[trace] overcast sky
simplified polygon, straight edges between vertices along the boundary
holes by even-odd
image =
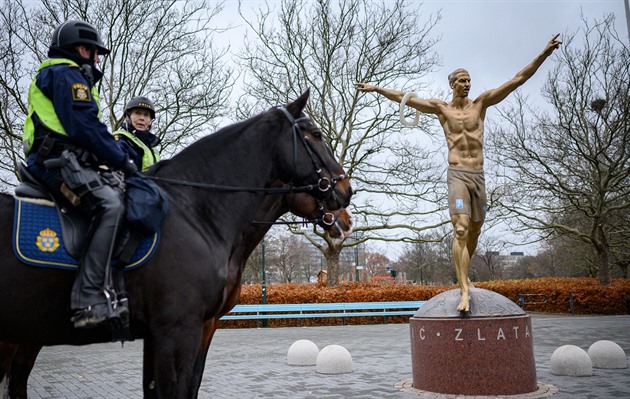
[[[570,0],[432,0],[423,2],[427,12],[435,12],[441,9],[442,20],[435,30],[442,37],[435,50],[443,57],[443,67],[435,74],[436,83],[443,83],[446,88],[446,75],[458,67],[464,67],[470,72],[472,80],[472,88],[470,96],[474,97],[487,89],[495,88],[509,79],[538,55],[556,32],[561,34],[574,32],[582,27],[581,13],[588,17],[601,19],[604,14],[615,13],[617,30],[622,37],[628,37],[623,0],[590,0],[586,1]],[[541,86],[552,64],[547,62],[526,85],[528,92]]]
[[[497,87],[512,77],[539,54],[555,33],[563,33],[576,31],[582,27],[581,13],[588,17],[601,19],[604,14],[615,13],[617,29],[621,37],[628,37],[624,5],[624,0],[436,0],[412,1],[419,4],[423,14],[428,15],[441,11],[442,19],[433,32],[436,37],[441,37],[434,50],[443,58],[443,65],[431,76],[438,87],[448,91],[447,76],[453,69],[464,67],[471,73],[472,83],[471,98],[485,90]],[[237,1],[228,1],[220,20],[236,25],[243,25],[237,12]],[[526,85],[527,91],[541,86],[552,63],[546,63]],[[237,29],[229,34],[232,48],[235,52],[242,41],[242,29]],[[254,0],[241,0],[242,7],[247,13],[266,1]],[[280,0],[267,0],[272,8],[279,9]]]
[[[581,14],[590,19],[600,19],[605,15],[612,13],[616,16],[616,27],[620,37],[629,38],[624,5],[624,0],[427,0],[422,2],[421,10],[424,15],[441,13],[442,19],[433,32],[436,37],[441,37],[434,50],[442,57],[442,64],[431,76],[436,90],[444,90],[449,93],[447,75],[460,66],[470,71],[472,81],[471,98],[475,97],[485,90],[497,87],[512,77],[536,57],[556,33],[560,33],[560,41],[565,33],[574,33],[583,27]],[[222,20],[239,27],[228,34],[232,50],[236,52],[242,41],[243,25],[237,12],[237,2],[229,1],[222,14],[228,18]],[[554,66],[550,59],[538,71],[521,89],[531,100],[535,101],[548,73]],[[393,260],[402,254],[404,246],[396,244],[376,243],[372,250],[379,250]],[[242,0],[243,8],[247,14],[264,2],[257,0]],[[536,251],[534,246],[508,248],[507,251],[525,251],[528,255]],[[278,10],[281,0],[268,0],[269,5]],[[491,107],[486,116],[491,119],[498,114]]]

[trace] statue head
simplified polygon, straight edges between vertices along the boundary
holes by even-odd
[[[456,79],[457,75],[460,73],[465,73],[469,75],[469,73],[466,69],[462,68],[458,68],[452,72],[448,75],[449,84],[452,88],[452,85]]]

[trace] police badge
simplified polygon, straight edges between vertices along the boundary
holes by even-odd
[[[74,101],[82,101],[87,102],[91,101],[90,91],[87,85],[86,85],[82,83],[73,83],[71,89],[72,87],[72,97]]]

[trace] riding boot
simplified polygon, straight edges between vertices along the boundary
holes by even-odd
[[[81,327],[90,327],[104,321],[107,316],[107,312],[102,310],[102,305],[106,304],[105,289],[110,289],[111,276],[106,275],[111,272],[109,265],[118,228],[124,216],[124,206],[122,190],[106,185],[104,185],[89,193],[90,199],[94,201],[91,205],[92,217],[88,242],[82,256],[79,269],[75,278],[71,296],[71,309],[76,310],[83,310],[76,315],[90,320],[89,324]],[[73,320],[77,326],[76,316]]]

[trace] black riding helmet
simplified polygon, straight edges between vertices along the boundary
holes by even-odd
[[[55,48],[70,49],[75,46],[83,44],[97,48],[100,55],[106,55],[110,53],[110,51],[105,45],[95,27],[86,22],[78,20],[69,20],[59,25],[53,32],[50,48]]]
[[[129,100],[126,105],[124,111],[125,115],[129,116],[133,109],[144,109],[149,111],[151,115],[151,119],[155,119],[155,107],[153,102],[149,98],[142,96],[136,96]]]

